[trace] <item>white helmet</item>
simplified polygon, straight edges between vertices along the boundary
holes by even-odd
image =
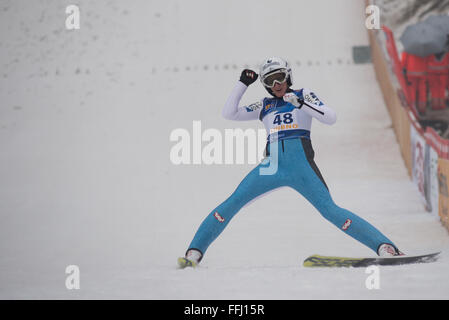
[[[292,84],[292,72],[291,68],[286,60],[283,59],[278,57],[272,57],[262,61],[264,62],[260,65],[259,76],[260,80],[264,86],[268,89],[266,84],[264,82],[267,76],[271,74],[276,71],[281,70],[285,71],[287,74],[287,81],[289,88]]]

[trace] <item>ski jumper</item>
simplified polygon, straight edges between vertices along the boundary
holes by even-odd
[[[336,205],[332,199],[327,186],[314,160],[314,153],[311,142],[310,135],[311,124],[313,118],[330,125],[336,122],[336,115],[334,111],[323,103],[314,93],[307,89],[302,89],[293,91],[299,98],[304,100],[305,104],[300,109],[280,98],[266,98],[254,104],[239,108],[239,103],[248,86],[239,81],[234,88],[225,105],[222,114],[227,119],[239,121],[254,120],[260,119],[264,124],[268,134],[267,143],[267,156],[263,161],[247,174],[232,194],[223,202],[211,211],[201,224],[188,248],[195,249],[204,254],[210,245],[222,232],[237,212],[251,201],[275,189],[286,186],[294,189],[303,196],[320,212],[323,217],[347,234],[377,252],[379,246],[383,243],[394,244],[369,223],[353,213]]]

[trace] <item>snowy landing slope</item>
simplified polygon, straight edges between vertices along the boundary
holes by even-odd
[[[0,8],[0,218],[0,298],[279,299],[354,298],[449,298],[449,262],[446,254],[439,263],[395,268],[381,268],[381,289],[366,290],[364,270],[308,270],[301,267],[302,260],[311,253],[366,256],[373,253],[325,221],[314,208],[292,190],[278,190],[243,209],[209,250],[198,270],[176,270],[176,258],[183,253],[205,215],[228,196],[253,165],[201,165],[175,166],[170,161],[170,133],[177,128],[191,129],[193,120],[201,120],[203,128],[262,128],[259,122],[238,123],[224,120],[220,116],[222,105],[244,66],[253,67],[267,56],[278,55],[288,58],[293,66],[295,87],[307,86],[337,111],[338,122],[330,127],[314,122],[312,136],[317,162],[337,203],[366,218],[397,243],[405,253],[416,254],[438,249],[449,251],[449,236],[439,222],[424,211],[415,188],[408,178],[371,65],[352,65],[351,46],[367,44],[362,1],[224,1],[212,5],[210,1],[79,1],[81,12],[81,30],[65,31],[65,1],[2,1]],[[80,269],[80,290],[66,290],[65,267],[76,264]],[[267,94],[257,83],[248,90],[243,102],[252,102]]]

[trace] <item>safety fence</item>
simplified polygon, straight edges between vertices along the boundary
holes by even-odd
[[[405,83],[392,32],[384,25],[381,30],[368,30],[373,65],[375,69],[376,76],[392,121],[394,129],[407,170],[413,182],[417,187],[423,203],[427,211],[439,218],[449,232],[449,191],[448,187],[449,177],[449,140],[443,139],[434,129],[429,126],[424,130],[417,120],[413,108],[410,108],[405,90]]]

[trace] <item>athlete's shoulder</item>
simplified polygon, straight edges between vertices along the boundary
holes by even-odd
[[[277,100],[273,97],[265,97],[261,99],[261,106],[263,110],[268,108],[266,107],[272,105],[276,104],[275,103],[275,100]]]

